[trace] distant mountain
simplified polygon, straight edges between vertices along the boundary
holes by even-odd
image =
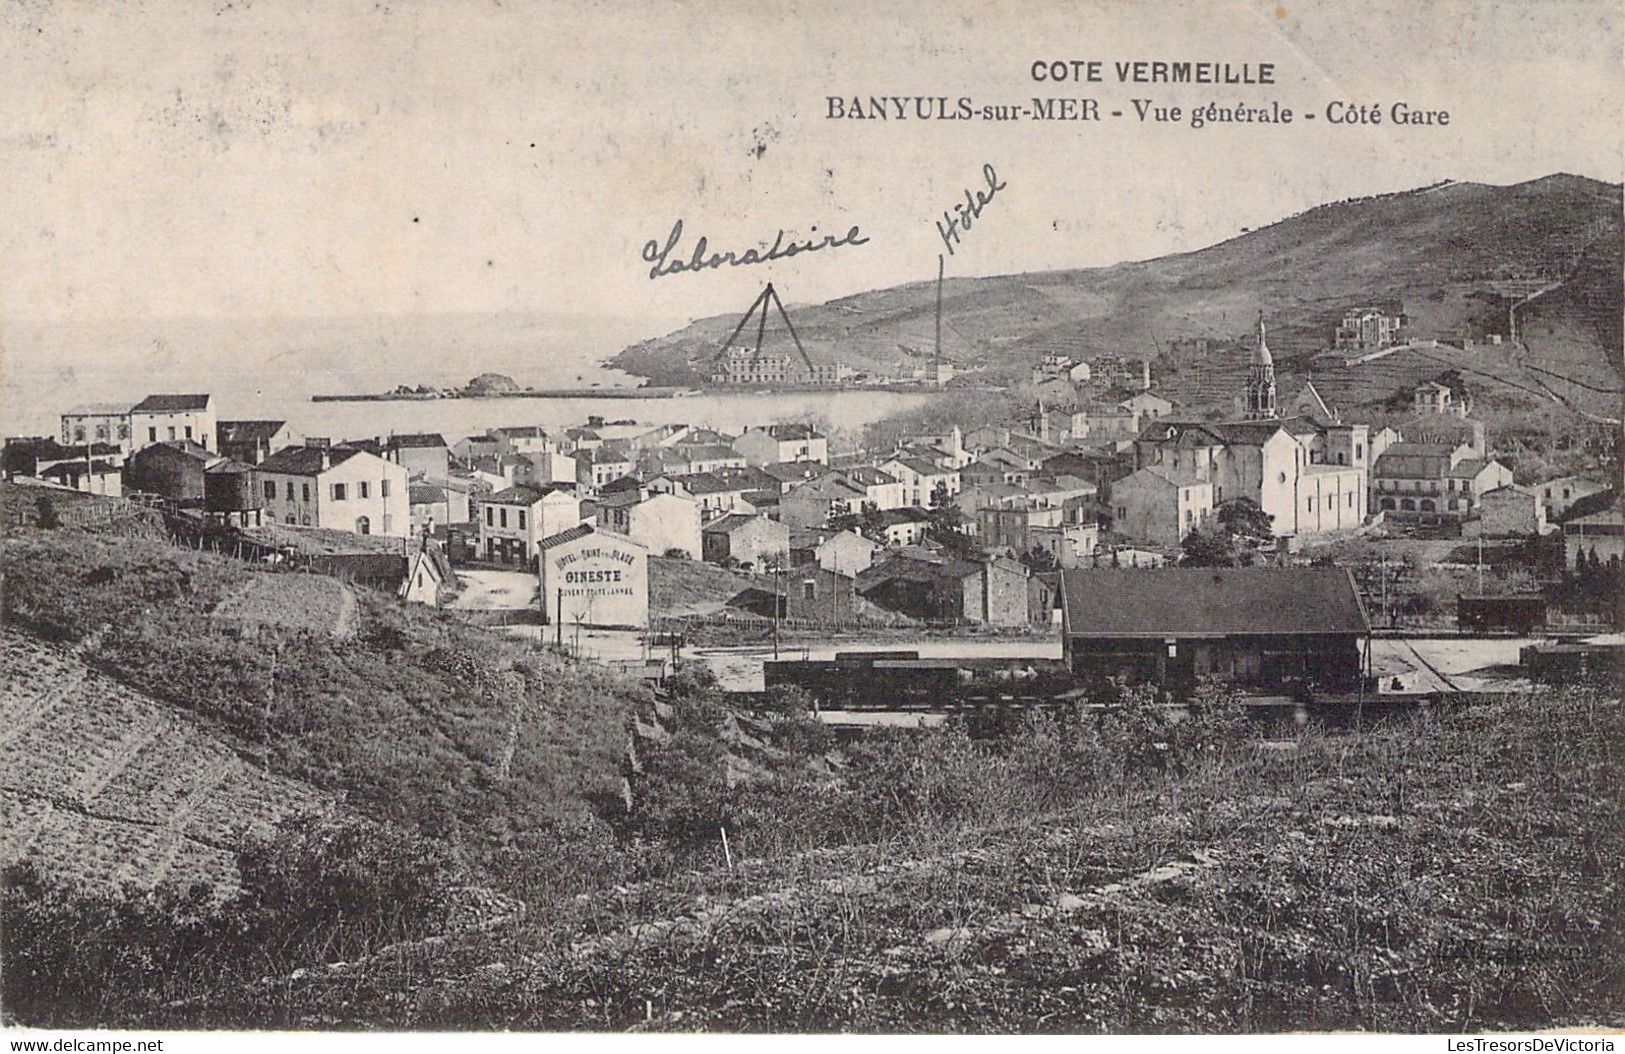
[[[1260,310],[1269,318],[1271,345],[1289,376],[1326,348],[1344,310],[1370,303],[1403,305],[1413,336],[1446,338],[1504,332],[1516,279],[1580,284],[1563,355],[1570,366],[1581,346],[1587,376],[1620,386],[1621,186],[1559,173],[1510,187],[1448,182],[1421,189],[1324,205],[1198,251],[1100,268],[950,280],[944,285],[943,354],[962,369],[979,371],[963,383],[1005,384],[1018,380],[1046,353],[1088,357],[1104,353],[1158,359],[1177,369],[1176,343],[1206,337],[1221,358],[1240,356]],[[925,281],[791,309],[791,318],[810,356],[890,373],[929,360],[935,344],[935,288]],[[667,336],[628,347],[609,364],[660,383],[702,384],[708,365],[739,320],[735,315],[703,319]],[[789,347],[789,335],[770,326],[764,346]]]

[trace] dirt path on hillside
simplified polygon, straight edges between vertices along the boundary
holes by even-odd
[[[534,609],[538,604],[539,584],[535,575],[521,571],[475,570],[458,570],[459,593],[449,606],[455,610],[497,611]]]

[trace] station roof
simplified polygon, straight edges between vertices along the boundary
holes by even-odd
[[[1349,572],[1340,568],[1181,568],[1075,570],[1062,573],[1062,592],[1066,635],[1079,637],[1166,638],[1340,634],[1368,634],[1370,625]]]

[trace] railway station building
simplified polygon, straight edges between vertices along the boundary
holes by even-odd
[[[1245,689],[1281,694],[1313,688],[1345,692],[1359,687],[1370,624],[1351,576],[1340,568],[1181,568],[1073,570],[1061,573],[1061,600],[1065,659],[1072,672],[1085,680],[1120,680],[1161,684],[1179,696],[1204,676],[1222,677]]]

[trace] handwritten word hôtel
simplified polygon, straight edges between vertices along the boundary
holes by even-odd
[[[956,245],[962,241],[962,237],[981,216],[984,209],[1007,184],[999,180],[992,164],[985,164],[981,171],[986,184],[986,190],[979,188],[973,193],[969,188],[965,192],[965,202],[955,204],[952,211],[944,210],[943,219],[936,222],[936,229],[950,255],[954,254]]]

